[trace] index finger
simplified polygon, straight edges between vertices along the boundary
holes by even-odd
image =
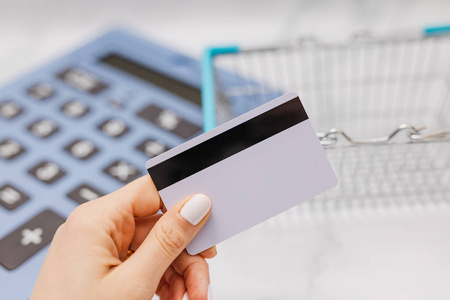
[[[158,212],[163,206],[162,202],[153,181],[149,175],[145,175],[104,197],[115,199],[121,203],[133,216],[138,218],[151,216]]]
[[[177,273],[183,276],[185,280],[185,283],[188,295],[188,299],[212,299],[207,295],[211,293],[209,285],[210,283],[209,272],[209,268],[207,263],[204,258],[199,255],[190,255],[184,250],[175,260],[172,265]]]

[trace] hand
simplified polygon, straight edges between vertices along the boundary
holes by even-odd
[[[211,208],[211,200],[203,194],[199,194],[185,198],[162,215],[157,212],[164,209],[158,193],[150,177],[144,176],[108,195],[81,205],[72,212],[65,223],[57,230],[37,279],[30,299],[151,299],[156,292],[162,300],[173,299],[182,299],[199,300],[212,299],[209,283],[209,271],[205,258],[213,258],[216,254],[215,246],[197,255],[191,256],[184,249],[204,225],[209,216]],[[136,251],[128,259],[129,250]]]

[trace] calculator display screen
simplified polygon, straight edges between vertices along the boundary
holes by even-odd
[[[104,63],[155,85],[168,91],[183,98],[200,106],[201,104],[201,94],[200,89],[197,88],[172,78],[153,69],[149,68],[129,59],[114,53],[106,55],[99,60]]]

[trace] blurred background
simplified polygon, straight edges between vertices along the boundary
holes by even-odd
[[[205,46],[235,43],[242,45],[254,45],[269,44],[292,39],[298,36],[316,36],[328,40],[345,39],[352,33],[359,30],[369,29],[378,32],[389,32],[393,30],[412,29],[420,30],[424,26],[448,24],[450,3],[442,0],[420,1],[395,0],[391,1],[324,0],[314,1],[307,0],[301,1],[288,0],[272,1],[210,1],[204,0],[182,1],[54,1],[44,0],[26,1],[0,0],[0,30],[2,38],[0,61],[2,68],[0,75],[0,82],[5,82],[40,64],[48,61],[76,47],[113,26],[125,26],[149,38],[198,58]]]
[[[288,212],[218,245],[218,256],[210,262],[212,287],[215,299],[448,299],[450,271],[450,207],[447,202],[429,203],[425,201],[411,205],[389,205],[351,209],[326,210],[298,209]],[[211,45],[239,44],[247,46],[274,45],[295,39],[300,36],[315,36],[327,41],[344,41],[356,31],[369,30],[381,35],[404,31],[421,31],[424,27],[450,24],[450,1],[440,0],[390,1],[327,0],[229,1],[201,0],[182,1],[92,0],[65,1],[35,0],[0,0],[0,84],[4,85],[23,74],[73,50],[112,27],[125,27],[153,41],[200,60],[204,48]]]

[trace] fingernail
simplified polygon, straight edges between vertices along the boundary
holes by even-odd
[[[208,291],[207,300],[213,300],[212,289],[211,290],[211,285],[208,285]]]
[[[180,211],[180,215],[186,219],[190,223],[195,226],[205,217],[210,210],[212,205],[210,198],[203,194],[196,194],[188,201]]]
[[[188,295],[186,291],[185,294],[184,294],[182,299],[180,300],[189,300],[188,297]]]

